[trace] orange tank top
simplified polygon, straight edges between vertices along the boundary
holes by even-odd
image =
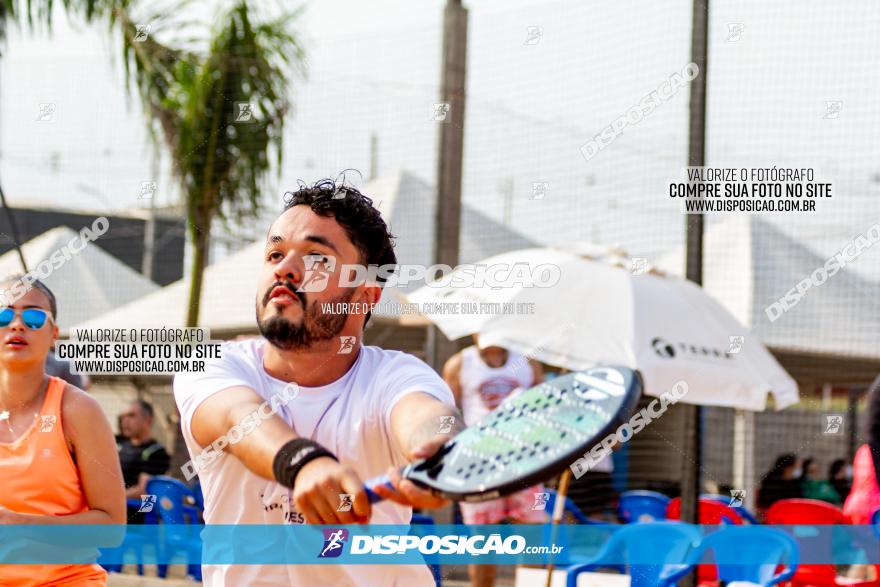
[[[50,377],[43,404],[32,425],[25,433],[12,443],[0,443],[0,505],[15,512],[58,516],[80,513],[89,510],[77,468],[70,453],[63,429],[61,406],[66,383],[59,378]],[[0,585],[15,587],[47,585],[105,585],[106,573],[99,565],[0,565]]]

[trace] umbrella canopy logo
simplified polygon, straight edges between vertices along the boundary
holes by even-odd
[[[678,356],[685,356],[695,359],[706,358],[710,359],[715,358],[728,360],[733,359],[732,353],[721,349],[702,345],[678,342],[674,344],[660,337],[655,337],[651,342],[651,346],[657,355],[663,358],[672,359]]]
[[[675,354],[674,346],[661,338],[656,338],[652,340],[651,345],[657,355],[666,358],[674,358]]]

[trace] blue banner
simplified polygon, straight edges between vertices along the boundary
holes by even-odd
[[[82,564],[96,561],[106,564],[171,564],[189,561],[205,564],[496,564],[501,565],[555,563],[561,565],[593,561],[613,534],[632,525],[535,525],[366,525],[332,526],[298,525],[156,525],[118,526],[0,526],[0,564]],[[800,526],[765,526],[785,532],[797,542],[801,564],[880,564],[880,542],[872,526]],[[647,541],[635,535],[627,539],[640,543],[637,548],[620,548],[604,553],[603,563],[611,565],[632,564],[665,564],[668,560],[668,545],[647,546]],[[739,550],[715,552],[703,562],[746,565],[766,563],[760,551],[750,555]],[[725,526],[697,526],[702,536],[725,530]]]

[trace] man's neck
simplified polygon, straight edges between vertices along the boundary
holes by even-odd
[[[488,352],[483,349],[478,349],[482,361],[488,366],[492,368],[501,368],[506,364],[508,355],[506,351],[500,353]]]
[[[135,446],[140,446],[146,443],[151,439],[151,434],[147,433],[148,434],[129,437],[130,443]]]
[[[346,349],[346,353],[340,353],[340,337],[335,337],[329,340],[316,343],[307,349],[297,350],[282,350],[267,342],[265,344],[265,353],[262,366],[268,374],[277,379],[294,383],[306,387],[317,387],[329,384],[339,379],[347,373],[358,358],[361,348],[360,338],[356,336],[354,346]],[[343,332],[339,336],[346,336]]]

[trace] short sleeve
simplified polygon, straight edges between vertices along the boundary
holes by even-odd
[[[221,348],[221,358],[208,361],[202,373],[179,373],[175,375],[173,385],[174,396],[181,416],[181,427],[186,435],[192,439],[190,427],[193,415],[200,404],[213,395],[225,389],[242,386],[254,388],[253,370],[249,365],[248,360],[239,346],[233,343],[226,343]]]
[[[143,451],[142,472],[152,476],[166,474],[170,466],[170,457],[164,447],[157,443],[155,443]]]
[[[428,394],[451,407],[455,407],[454,397],[450,389],[443,379],[429,366],[414,356],[403,353],[397,353],[395,358],[382,367],[383,378],[381,399],[384,424],[387,430],[391,431],[391,413],[395,405],[406,395],[419,392]]]

